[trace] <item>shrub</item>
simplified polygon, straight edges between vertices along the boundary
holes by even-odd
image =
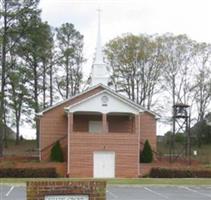
[[[54,162],[64,162],[64,158],[63,153],[61,148],[60,143],[58,140],[54,145],[51,150],[50,160]]]
[[[1,168],[0,171],[0,178],[11,178],[9,177],[18,178],[50,178],[54,178],[58,177],[57,173],[55,168],[44,168],[40,169],[26,168]]]
[[[192,169],[177,169],[159,168],[152,168],[150,172],[149,177],[154,178],[211,178],[211,170],[199,169],[200,170]]]
[[[153,160],[153,154],[152,149],[148,140],[146,140],[144,144],[144,146],[143,150],[140,154],[140,162],[143,163],[151,163]]]

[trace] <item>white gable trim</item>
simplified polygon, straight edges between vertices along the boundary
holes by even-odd
[[[46,112],[69,101],[73,99],[90,91],[94,89],[95,89],[100,86],[101,87],[105,89],[107,91],[108,91],[117,97],[123,100],[132,105],[133,105],[141,110],[141,112],[145,111],[153,115],[158,118],[160,117],[159,115],[152,111],[148,110],[141,106],[131,100],[120,94],[118,94],[113,90],[107,86],[106,86],[102,84],[97,84],[99,85],[96,85],[92,87],[91,87],[84,91],[79,94],[76,95],[70,98],[56,104],[36,114],[36,116],[41,116]],[[96,95],[91,95],[94,96]],[[101,92],[103,92],[102,90]]]
[[[120,98],[121,98],[130,103],[131,104],[132,104],[137,107],[141,110],[149,113],[156,117],[156,119],[160,118],[160,116],[156,113],[147,109],[142,106],[141,106],[138,104],[134,102],[128,98],[121,94],[117,93],[115,93],[117,92],[107,86],[101,84],[101,85],[104,89],[109,91]]]
[[[153,112],[146,109],[133,101],[123,95],[118,93],[112,89],[107,86],[102,86],[108,91],[109,91],[116,96],[118,96],[118,98],[120,98],[124,100],[130,104],[131,104],[138,108],[143,112],[144,111],[146,111],[152,114],[153,115],[158,115],[154,113]]]
[[[117,95],[107,90],[104,90],[100,92],[87,98],[80,101],[76,103],[65,108],[66,113],[67,112],[69,112],[73,111],[76,106],[79,106],[86,102],[99,96],[103,96],[101,95],[106,94],[111,97],[112,97],[117,100],[121,102],[125,105],[130,107],[132,109],[129,109],[131,113],[135,113],[136,114],[140,112],[144,112],[145,111],[136,106],[132,104],[127,101],[126,101]],[[103,110],[99,110],[99,112],[104,112]],[[115,108],[113,111],[115,112]]]
[[[41,116],[46,112],[50,110],[55,108],[56,107],[61,105],[75,98],[79,97],[79,96],[84,94],[94,89],[95,89],[100,86],[104,88],[105,89],[104,85],[100,84],[96,85],[92,87],[91,87],[84,91],[78,94],[67,99],[57,103],[54,105],[50,107],[45,109],[42,111],[38,113],[36,113],[36,116]]]

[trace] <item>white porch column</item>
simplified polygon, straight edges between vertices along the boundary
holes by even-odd
[[[68,115],[68,126],[67,141],[67,152],[68,150],[67,155],[67,175],[71,174],[70,173],[70,136],[73,132],[73,113],[69,112]]]
[[[102,121],[103,129],[103,133],[108,133],[108,126],[107,119],[107,115],[108,114],[104,113],[102,115]]]

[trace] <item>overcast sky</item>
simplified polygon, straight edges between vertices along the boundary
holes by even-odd
[[[186,34],[193,39],[202,42],[211,42],[211,0],[40,0],[40,7],[42,10],[42,19],[48,22],[51,26],[58,27],[63,23],[69,22],[74,24],[76,29],[80,31],[84,36],[84,54],[88,61],[84,67],[86,73],[90,72],[90,67],[92,60],[96,42],[97,24],[97,14],[96,10],[100,7],[102,10],[101,18],[102,38],[104,44],[115,37],[127,33],[139,34],[144,33],[151,34],[171,32],[175,34]]]
[[[97,14],[96,10],[100,7],[102,10],[101,18],[102,38],[102,43],[104,44],[115,37],[127,33],[139,34],[142,33],[151,34],[171,32],[175,34],[186,34],[191,38],[198,41],[211,43],[211,0],[41,0],[39,6],[42,10],[42,19],[54,27],[58,27],[62,24],[68,22],[74,24],[76,29],[79,30],[84,37],[84,56],[89,61],[84,64],[84,74],[86,78],[89,75],[96,43],[97,25]],[[158,127],[158,132],[163,132],[163,126],[159,124]]]

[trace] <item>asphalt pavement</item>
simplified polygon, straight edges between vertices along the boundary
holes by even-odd
[[[108,186],[107,189],[107,200],[167,200],[165,199],[174,200],[211,200],[211,186]],[[26,187],[24,186],[11,185],[9,186],[5,185],[1,185],[0,188],[0,200],[26,200]]]
[[[125,187],[117,186],[119,187],[113,186],[107,188],[107,199],[110,200],[167,200],[165,199],[174,200],[211,200],[211,186],[196,187],[192,186],[191,187],[185,186],[127,186],[129,187],[123,186]]]

